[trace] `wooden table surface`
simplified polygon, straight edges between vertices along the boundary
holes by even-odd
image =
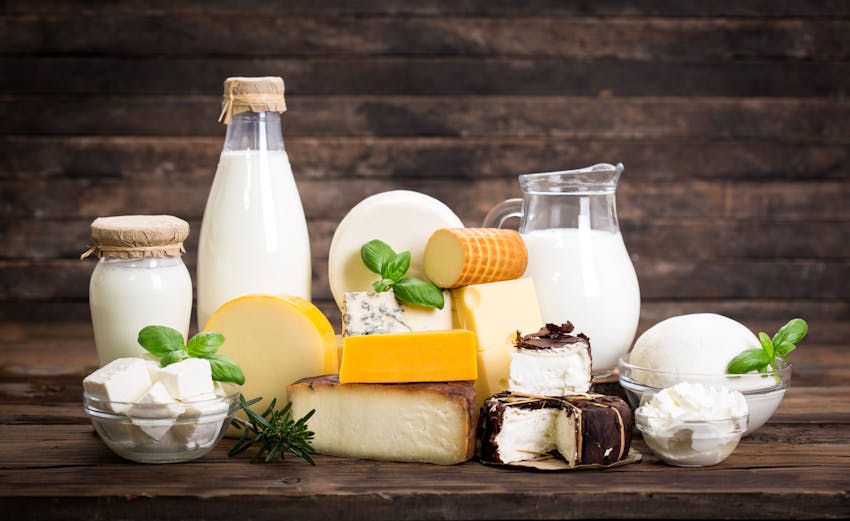
[[[234,441],[226,439],[212,452],[196,462],[167,465],[146,465],[127,462],[112,453],[98,438],[81,408],[81,379],[96,367],[96,356],[88,323],[19,324],[0,324],[4,344],[0,351],[0,507],[19,518],[88,519],[136,518],[141,519],[399,519],[714,518],[838,518],[850,516],[850,355],[849,346],[805,344],[791,358],[795,365],[791,386],[773,419],[752,436],[743,440],[731,457],[718,466],[698,469],[676,468],[662,464],[637,436],[633,444],[644,456],[640,463],[603,471],[545,473],[488,467],[473,461],[453,467],[350,460],[319,456],[315,468],[295,458],[276,464],[250,464],[245,457],[229,458],[225,454]]]

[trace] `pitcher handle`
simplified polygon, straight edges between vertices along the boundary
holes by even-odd
[[[511,218],[522,218],[522,198],[513,198],[501,202],[494,206],[487,214],[484,220],[483,226],[487,228],[502,228],[505,221]]]

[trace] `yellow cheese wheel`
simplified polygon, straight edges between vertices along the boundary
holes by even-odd
[[[212,316],[204,327],[204,331],[218,331],[226,339],[218,352],[231,358],[239,364],[246,378],[241,391],[247,400],[262,396],[262,401],[251,407],[259,412],[263,411],[272,398],[276,398],[279,408],[287,403],[286,386],[302,378],[337,372],[338,363],[335,333],[331,324],[318,308],[302,298],[289,296],[249,295],[226,302]]]

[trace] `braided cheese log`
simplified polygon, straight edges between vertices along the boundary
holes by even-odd
[[[454,288],[476,284],[515,279],[522,276],[527,266],[528,253],[524,242],[517,231],[492,228],[441,228],[432,234],[425,248],[424,261],[424,270],[427,277],[438,286],[442,288]]]

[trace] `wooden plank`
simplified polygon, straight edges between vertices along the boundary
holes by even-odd
[[[605,59],[591,61],[568,60],[552,57],[530,58],[448,57],[431,56],[427,57],[218,58],[125,59],[104,57],[9,57],[0,59],[0,92],[23,95],[44,94],[75,96],[92,94],[165,96],[220,94],[223,79],[233,75],[258,76],[273,74],[282,75],[287,81],[287,92],[294,95],[420,95],[597,96],[770,97],[838,98],[850,88],[850,63],[841,61],[813,62],[760,61],[727,63],[663,62]]]
[[[502,97],[476,96],[464,97],[394,96],[390,97],[358,96],[289,96],[289,110],[283,117],[284,135],[288,137],[459,137],[546,138],[562,142],[570,140],[677,141],[722,141],[779,140],[799,143],[846,144],[850,133],[850,102],[836,99],[699,98],[652,98]],[[213,136],[223,141],[225,128],[218,123],[219,101],[217,97],[76,97],[22,98],[0,96],[0,112],[7,129],[14,129],[15,134],[66,135]],[[221,87],[214,85],[207,92],[217,92]],[[55,116],[61,106],[63,118]]]
[[[678,182],[683,179],[803,179],[807,180],[850,179],[850,148],[844,144],[804,143],[763,139],[747,141],[620,141],[501,137],[493,138],[446,138],[292,137],[286,135],[286,145],[297,179],[388,178],[474,178],[512,177],[524,173],[550,171],[579,167],[602,161],[623,161],[627,167],[624,179]],[[0,179],[110,178],[131,179],[145,178],[154,183],[191,180],[210,183],[223,142],[223,135],[216,137],[184,138],[96,136],[92,137],[0,136]]]
[[[748,219],[763,223],[770,219],[796,221],[806,220],[825,222],[822,233],[841,233],[840,222],[850,220],[850,209],[845,202],[850,195],[850,184],[842,181],[804,182],[736,182],[684,181],[676,183],[634,182],[624,178],[618,190],[617,205],[621,223],[631,222],[636,226],[649,226],[653,220],[668,219]],[[176,180],[166,185],[149,183],[145,178],[134,180],[84,179],[29,180],[2,180],[0,185],[8,195],[0,204],[0,214],[6,219],[48,219],[77,218],[82,220],[98,216],[128,214],[172,214],[191,221],[202,217],[209,189],[190,180]],[[516,179],[421,179],[348,179],[329,183],[319,180],[299,180],[298,186],[307,219],[338,221],[356,204],[370,195],[388,190],[405,189],[423,192],[444,202],[469,225],[479,225],[489,210],[500,201],[521,195]],[[828,221],[836,223],[832,229]]]
[[[651,16],[676,17],[752,17],[769,19],[786,17],[821,18],[845,18],[850,16],[850,7],[842,0],[716,0],[712,2],[671,2],[664,0],[635,3],[628,0],[599,0],[588,3],[576,3],[557,0],[531,0],[523,2],[508,0],[427,0],[411,3],[392,0],[332,0],[319,3],[300,0],[243,0],[237,4],[226,0],[190,0],[176,4],[168,0],[117,0],[109,2],[94,2],[82,0],[45,0],[35,3],[22,0],[7,0],[4,5],[7,14],[81,14],[96,16],[106,12],[117,15],[157,15],[165,13],[192,15],[216,14],[233,16],[251,13],[274,16],[283,12],[293,15],[326,15],[330,13],[346,15],[437,16],[457,15],[462,16],[617,16],[640,17]]]
[[[662,251],[664,259],[706,260],[717,259],[784,259],[833,261],[850,259],[850,221],[820,221],[814,220],[792,221],[703,221],[654,219],[650,221],[624,221],[621,226],[627,247],[633,255],[659,257]],[[0,234],[7,248],[0,253],[0,259],[20,259],[45,260],[57,258],[75,259],[91,244],[89,233],[91,218],[42,219],[27,217],[21,217],[0,222]],[[327,258],[330,241],[338,223],[336,219],[312,219],[308,223],[313,258]],[[185,244],[187,251],[197,253],[201,219],[189,219],[190,235]],[[481,225],[475,218],[466,218],[469,225]],[[795,237],[795,241],[788,241],[786,237]]]
[[[100,56],[288,56],[396,56],[400,55],[483,56],[544,56],[583,60],[610,59],[644,61],[698,61],[719,62],[767,59],[839,61],[850,58],[850,43],[844,35],[850,30],[850,20],[641,19],[630,17],[592,17],[570,18],[540,17],[468,17],[326,16],[312,17],[246,12],[235,18],[213,13],[138,15],[116,14],[107,10],[94,14],[87,13],[8,16],[0,18],[0,54],[94,54]]]

